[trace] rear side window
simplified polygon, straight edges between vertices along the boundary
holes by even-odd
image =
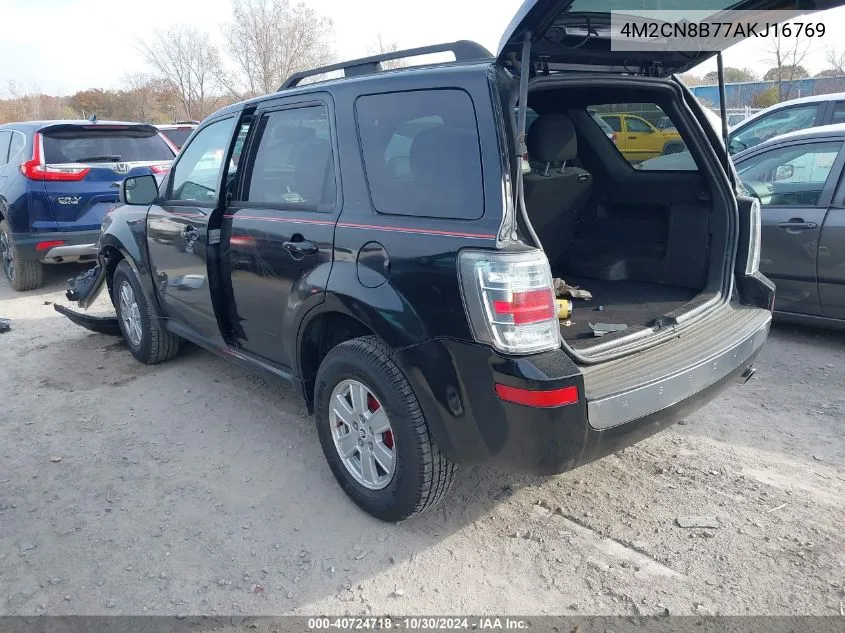
[[[12,132],[7,130],[0,130],[0,167],[4,166],[8,162],[10,141],[12,136]]]
[[[243,196],[244,201],[295,209],[316,210],[329,210],[335,207],[336,191],[333,155],[329,132],[327,109],[323,104],[275,111],[262,115],[256,127],[257,148],[252,151],[246,189]]]
[[[671,118],[660,106],[654,103],[627,103],[623,104],[596,104],[587,109],[601,127],[601,121],[608,125],[613,133],[607,136],[619,152],[634,168],[641,170],[680,171],[697,171],[697,166],[684,141]]]
[[[96,129],[83,127],[44,132],[43,143],[46,164],[101,162],[127,162],[168,161],[173,159],[173,153],[156,131],[137,130],[132,128],[120,129]]]
[[[192,128],[186,128],[184,129],[176,129],[162,130],[162,134],[178,148],[181,148],[186,142],[193,130]]]
[[[460,219],[477,219],[483,215],[484,205],[482,173],[477,124],[473,104],[468,94],[458,89],[445,89],[390,93],[358,97],[355,105],[362,151],[372,202],[378,213]]]
[[[9,163],[16,159],[25,145],[25,137],[23,133],[14,131],[13,130],[9,152]]]

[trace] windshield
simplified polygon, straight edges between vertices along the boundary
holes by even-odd
[[[99,130],[80,127],[53,131],[45,131],[43,139],[45,161],[49,164],[56,164],[82,162],[129,162],[168,161],[173,159],[173,153],[166,143],[156,132],[127,128],[122,130],[106,129]]]

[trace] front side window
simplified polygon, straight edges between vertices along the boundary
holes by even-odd
[[[256,132],[257,146],[253,145],[251,164],[243,197],[244,201],[296,209],[317,210],[328,210],[335,207],[336,190],[333,155],[329,132],[328,110],[323,104],[274,111],[262,115],[257,124]]]
[[[833,165],[841,149],[842,142],[827,142],[804,144],[778,148],[756,155],[738,165],[738,173],[747,191],[758,198],[763,206],[816,206],[830,176]]]
[[[746,126],[730,137],[730,153],[735,153],[757,145],[771,138],[785,133],[808,128],[814,126],[819,107],[819,103],[782,109],[763,116]]]
[[[484,214],[483,184],[478,132],[473,103],[468,94],[458,89],[444,89],[381,94],[360,97],[356,103],[356,113],[367,179],[373,205],[379,213],[462,219],[478,219]]]
[[[217,188],[225,154],[231,138],[235,122],[235,118],[228,118],[211,124],[201,130],[184,150],[172,171],[170,201],[195,201],[203,203],[212,203],[217,201]]]

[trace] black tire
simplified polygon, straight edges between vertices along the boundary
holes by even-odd
[[[686,144],[682,141],[670,141],[665,144],[663,150],[662,154],[665,155],[680,153],[686,150]]]
[[[366,512],[384,521],[397,522],[427,511],[444,498],[455,478],[455,467],[439,450],[430,432],[412,388],[398,366],[392,359],[387,345],[377,336],[367,336],[342,343],[329,352],[319,367],[315,388],[315,414],[318,436],[328,463],[337,481],[354,502]],[[335,446],[330,426],[329,409],[332,392],[339,383],[348,379],[356,379],[368,387],[385,409],[395,438],[396,462],[393,476],[387,486],[379,490],[371,490],[360,484],[348,471]]]
[[[7,221],[3,220],[0,224],[0,232],[2,236],[0,244],[0,256],[2,260],[3,273],[14,290],[21,291],[26,291],[38,288],[43,285],[43,264],[38,261],[21,261],[18,255],[17,250],[12,238],[12,234]]]
[[[171,359],[178,353],[181,339],[164,329],[160,315],[156,311],[154,305],[145,294],[134,272],[128,262],[124,260],[119,262],[114,272],[112,285],[113,293],[113,301],[124,340],[135,358],[146,364],[157,364]],[[137,304],[140,317],[140,340],[136,343],[128,332],[122,311],[121,290],[124,283],[128,283],[132,290],[134,298]]]

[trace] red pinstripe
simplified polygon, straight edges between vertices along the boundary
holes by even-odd
[[[414,229],[402,227],[394,227],[352,223],[338,222],[337,227],[370,230],[408,233],[411,234],[423,234],[480,239],[495,239],[495,234],[485,234],[461,232],[435,230],[433,229]],[[237,214],[226,214],[223,218],[233,219],[237,217],[238,219],[255,220],[274,222],[284,222],[319,225],[331,225],[335,222],[316,220],[310,220],[294,218],[274,218],[268,217]]]

